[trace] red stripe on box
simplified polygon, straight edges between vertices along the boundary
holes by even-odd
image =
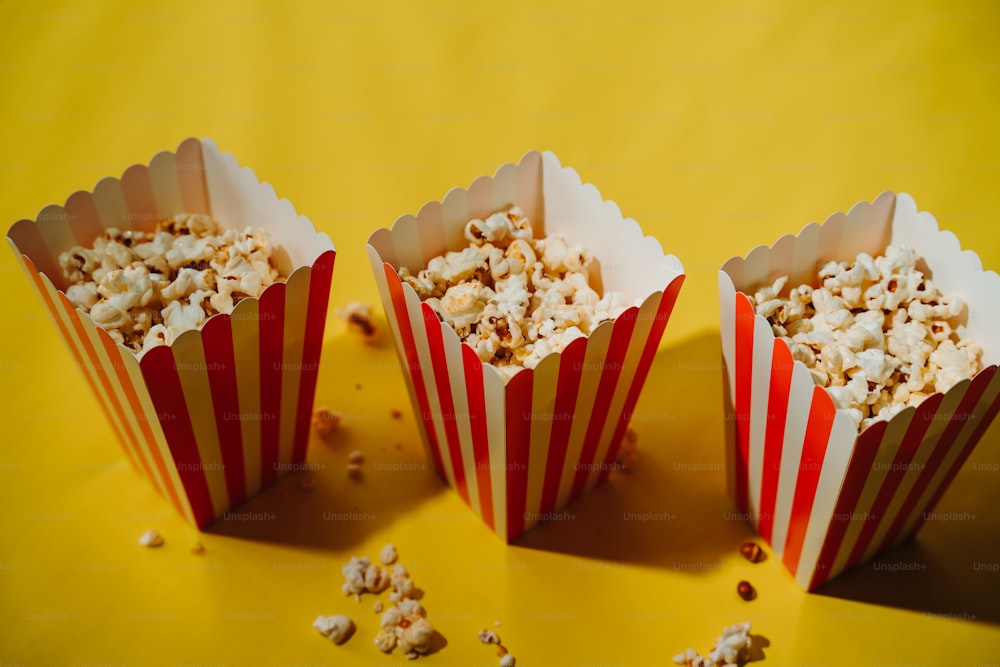
[[[277,283],[266,287],[259,300],[258,320],[260,341],[260,413],[257,417],[261,435],[261,480],[262,488],[272,483],[277,477],[276,465],[279,461],[280,449],[281,415],[283,346],[285,299],[286,284]],[[244,420],[247,415],[240,415]]]
[[[434,467],[441,479],[447,481],[439,444],[436,437],[418,353],[411,325],[401,282],[396,272],[389,263],[384,263],[384,270],[405,358],[399,360],[404,363],[420,409],[420,424],[424,432]]]
[[[654,359],[674,305],[685,277],[682,275],[675,278],[666,288],[657,307],[654,321],[649,331],[637,369],[623,407],[622,415],[617,426],[601,472],[598,483],[605,481],[609,475],[614,461],[617,456],[625,432],[631,420],[638,398]]]
[[[540,505],[542,514],[553,511],[557,502],[559,489],[566,460],[569,439],[575,417],[575,410],[579,389],[579,372],[586,354],[586,339],[578,338],[570,343],[561,353],[552,416],[550,436],[547,450],[544,479]]]
[[[492,468],[490,458],[487,414],[482,363],[470,345],[461,345],[467,393],[475,472],[482,518],[489,527],[495,531],[495,522],[492,491]]]
[[[240,420],[230,418],[240,412],[233,342],[231,316],[221,315],[208,321],[202,329],[202,340],[210,389],[228,496],[230,506],[238,505],[246,498],[244,450]]]
[[[736,496],[735,500],[741,512],[747,513],[748,509],[749,424],[751,400],[755,312],[746,296],[737,291],[735,298],[736,309],[735,317],[735,391],[734,412],[736,440],[736,450],[734,458],[735,492]]]
[[[151,474],[149,478],[154,487],[171,502],[182,516],[186,514],[184,507],[170,475],[149,422],[152,418],[159,418],[155,414],[147,415],[138,397],[135,387],[121,358],[121,352],[110,336],[99,330],[98,334],[107,355],[112,361],[120,385],[129,405],[129,410],[136,420],[141,432],[141,437],[145,439],[152,463],[159,472],[163,488]]]
[[[899,514],[895,517],[882,543],[883,546],[895,543],[908,519],[912,514],[922,496],[925,492],[954,442],[965,425],[965,418],[955,419],[959,415],[968,415],[973,410],[983,394],[993,374],[989,372],[989,377],[981,385],[977,385],[985,370],[974,378],[959,401],[954,414],[935,445],[925,465],[901,507]],[[922,521],[914,524],[913,533],[922,525]],[[992,367],[994,373],[997,367]]]
[[[794,575],[797,571],[806,534],[810,520],[823,462],[836,412],[831,399],[823,388],[815,386],[808,423],[806,429],[791,510],[785,548],[782,559],[786,566]]]
[[[584,439],[570,492],[569,500],[573,501],[583,493],[593,468],[594,459],[608,415],[608,411],[615,392],[635,326],[639,308],[632,307],[623,312],[613,324],[609,344],[602,367],[598,388],[595,394],[594,407],[590,414]]]
[[[526,501],[528,481],[528,467],[532,417],[532,399],[534,384],[534,370],[526,369],[515,374],[505,387],[506,421],[506,430],[507,438],[505,443],[507,487],[507,541],[511,541],[524,531],[526,518]]]
[[[327,313],[332,277],[336,255],[335,251],[325,251],[313,264],[310,274],[310,281],[305,330],[303,334],[303,354],[292,458],[293,462],[303,462],[306,456],[311,419],[322,351],[323,334]]]
[[[788,346],[783,340],[775,339],[773,347],[771,371],[767,409],[767,417],[762,466],[761,492],[757,528],[759,535],[770,544],[772,538],[784,436],[788,413],[788,405],[794,366],[794,361]]]
[[[921,512],[911,534],[915,534],[926,520],[926,514],[930,513],[948,488],[961,467],[1000,409],[1000,396],[997,396],[990,405],[964,447],[946,474],[940,485],[933,493],[927,504]],[[956,413],[968,417],[985,392],[997,370],[998,366],[991,366],[977,374],[973,379]],[[945,450],[953,445],[967,420],[953,420],[937,447]]]
[[[31,278],[61,336],[78,367],[105,416],[108,423],[118,439],[131,465],[138,470],[140,467],[122,434],[115,424],[108,406],[101,400],[94,376],[85,363],[82,353],[82,349],[74,343],[75,336],[66,327],[60,316],[59,310],[51,298],[47,287],[36,267],[29,257],[22,255],[23,260]],[[71,306],[67,314],[71,320],[78,317],[77,312]]]
[[[77,311],[62,292],[58,292],[57,296],[75,331],[75,337],[79,342],[83,351],[86,355],[86,367],[82,369],[86,374],[88,369],[96,381],[104,388],[108,403],[105,410],[116,415],[122,415],[123,407],[118,400],[107,374],[98,357],[96,349],[92,346],[85,330],[81,319],[82,315]],[[136,435],[125,420],[121,421],[121,431],[116,426],[116,422],[109,416],[109,422],[118,436],[123,447],[135,466],[144,470],[146,475],[152,480],[151,470],[140,451]],[[98,336],[108,335],[102,331],[98,331]],[[95,393],[95,397],[100,402],[100,394]]]
[[[456,489],[464,502],[470,503],[466,473],[457,425],[457,416],[455,410],[450,381],[449,366],[443,342],[442,324],[437,315],[429,305],[423,303],[421,306],[433,369],[435,383],[451,464]]]
[[[861,561],[878,526],[888,519],[885,515],[890,503],[905,475],[906,471],[926,432],[943,398],[943,394],[933,394],[920,403],[917,407],[886,475],[883,480],[871,509],[874,520],[866,521],[848,557],[846,567],[851,567]]]
[[[176,369],[172,350],[165,345],[150,350],[143,356],[140,365],[153,405],[158,416],[173,458],[173,464],[176,468],[198,527],[203,528],[215,518],[214,509],[196,443],[194,431],[186,405],[183,389]]]
[[[832,570],[848,529],[857,510],[857,506],[873,466],[875,459],[888,425],[888,421],[879,421],[858,435],[845,478],[840,490],[829,529],[822,545],[815,570],[809,586],[810,590],[825,582],[832,574]],[[872,515],[868,515],[867,520],[873,520]]]

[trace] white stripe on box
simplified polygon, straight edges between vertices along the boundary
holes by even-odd
[[[753,336],[750,417],[748,426],[749,442],[747,469],[747,510],[755,527],[759,529],[765,437],[765,433],[768,423],[767,416],[771,409],[769,402],[769,389],[772,378],[772,360],[774,344],[774,337],[771,327],[765,318],[758,315],[754,317]]]
[[[244,354],[260,359],[259,340],[259,301],[255,299],[244,299],[234,308],[230,322],[232,333],[235,360]],[[241,438],[243,449],[246,492],[246,497],[250,497],[260,490],[262,485],[262,420],[240,420]],[[260,413],[261,409],[259,364],[237,364],[235,370],[237,389],[238,410],[241,414]]]
[[[479,496],[475,457],[471,433],[470,415],[468,401],[468,392],[463,360],[462,343],[455,332],[449,327],[441,327],[445,362],[448,370],[448,378],[454,414],[453,414],[455,429],[458,437],[470,506],[478,515],[482,516],[482,509]]]
[[[422,305],[414,290],[409,285],[403,284],[402,290],[415,348],[417,352],[430,415],[421,416],[425,423],[428,416],[431,418],[431,425],[444,471],[448,485],[457,490],[455,469],[451,457],[447,435],[443,425],[441,401],[437,391],[436,380],[436,372],[447,372],[446,368],[436,369],[432,361],[426,326],[423,318]]]
[[[541,514],[542,493],[545,479],[548,453],[551,445],[551,433],[556,419],[536,418],[536,415],[547,416],[554,416],[560,365],[565,361],[562,355],[550,355],[542,360],[533,371],[530,434],[528,454],[526,513]],[[555,462],[558,467],[563,462]]]
[[[721,349],[723,360],[723,370],[728,380],[728,401],[730,409],[735,410],[735,320],[736,294],[732,280],[724,269],[718,275],[720,307],[720,329]],[[731,430],[733,441],[725,443],[727,493],[732,499],[736,495],[736,468],[735,464],[736,430],[732,412],[725,414],[724,418],[727,422],[727,430]]]
[[[506,412],[506,398],[504,382],[497,371],[490,366],[483,366],[485,416],[487,420],[488,444],[490,462],[498,464],[492,466],[490,472],[492,497],[493,501],[495,531],[505,542],[508,538],[507,523],[507,499]]]

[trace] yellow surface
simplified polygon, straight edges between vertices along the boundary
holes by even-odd
[[[752,1],[677,3],[386,2],[294,4],[235,2],[56,3],[1,0],[0,10],[0,217],[7,225],[191,136],[210,136],[330,234],[339,249],[331,303],[378,299],[362,245],[371,231],[533,148],[550,149],[682,259],[688,276],[633,422],[640,436],[641,464],[570,508],[571,519],[545,525],[510,546],[502,545],[421,462],[417,433],[391,347],[366,347],[330,318],[317,399],[345,414],[345,426],[334,442],[310,444],[318,486],[305,493],[289,478],[243,507],[274,519],[219,522],[199,536],[128,466],[63,344],[10,255],[0,257],[7,298],[0,336],[0,665],[402,664],[375,651],[372,599],[359,604],[339,593],[341,562],[393,541],[425,596],[423,603],[448,644],[426,664],[493,665],[498,661],[475,633],[492,622],[521,665],[654,665],[689,645],[705,652],[724,625],[747,619],[767,642],[765,665],[995,665],[1000,663],[1000,427],[994,424],[937,509],[966,520],[931,520],[915,542],[813,594],[804,594],[774,558],[754,566],[740,559],[736,547],[751,534],[724,495],[716,272],[724,260],[887,189],[910,192],[991,269],[1000,270],[996,194],[1000,189],[1000,8],[993,2],[820,3]],[[337,648],[309,627],[319,613],[351,613],[359,627],[354,638]],[[368,456],[363,482],[345,478],[346,455],[357,447]],[[135,539],[155,527],[168,541],[159,551],[140,548]],[[749,604],[734,595],[737,580],[750,579],[760,596]],[[916,570],[893,572],[885,563],[915,564]],[[197,539],[208,549],[201,557],[188,552]]]

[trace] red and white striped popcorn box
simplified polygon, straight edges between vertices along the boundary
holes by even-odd
[[[728,488],[741,513],[779,557],[801,586],[809,591],[915,535],[1000,409],[1000,302],[1000,275],[984,269],[976,253],[962,249],[953,233],[940,230],[933,215],[919,211],[910,195],[886,192],[871,202],[859,202],[847,213],[832,214],[822,225],[810,223],[796,236],[784,236],[771,247],[758,246],[744,258],[730,258],[719,274],[726,413]],[[780,275],[790,275],[789,284],[816,283],[816,267],[827,260],[853,261],[858,253],[882,254],[888,244],[909,245],[924,259],[934,283],[944,295],[956,295],[967,303],[967,318],[956,330],[959,336],[976,341],[983,348],[983,369],[970,380],[960,382],[944,393],[936,393],[888,420],[877,421],[859,433],[847,412],[836,409],[826,389],[815,385],[805,366],[792,358],[787,342],[775,337],[766,319],[756,315],[747,295]]]
[[[211,140],[186,139],[174,153],[160,152],[147,165],[129,166],[120,179],[104,178],[90,192],[76,191],[63,206],[51,205],[42,209],[35,220],[19,220],[9,230],[7,239],[66,343],[134,467],[188,520],[200,528],[262,489],[305,459],[335,253],[331,240],[246,167],[240,167],[232,154],[222,153]],[[216,314],[199,329],[182,333],[171,345],[155,347],[141,356],[118,344],[83,311],[75,309],[65,295],[66,283],[58,263],[58,254],[76,245],[88,246],[109,227],[151,231],[158,221],[180,212],[209,214],[225,228],[259,227],[268,231],[274,248],[273,260],[287,280],[268,286],[259,298],[242,299],[230,315]]]
[[[427,454],[437,472],[500,537],[509,541],[543,520],[556,518],[563,507],[607,478],[685,275],[678,258],[665,254],[658,240],[644,235],[636,221],[623,217],[616,203],[603,200],[594,185],[583,184],[574,169],[563,167],[552,152],[528,152],[518,164],[503,164],[494,175],[477,178],[467,189],[454,188],[440,201],[425,203],[416,216],[402,215],[390,229],[378,229],[369,239],[368,251]],[[533,369],[520,370],[507,384],[493,365],[485,364],[396,273],[401,265],[417,273],[432,257],[468,246],[462,232],[467,221],[515,204],[535,225],[535,237],[558,232],[589,250],[599,259],[604,290],[621,292],[629,302],[640,304],[544,359]]]

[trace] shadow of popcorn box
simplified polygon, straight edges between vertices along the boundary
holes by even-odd
[[[478,177],[467,189],[453,188],[442,200],[426,203],[417,214],[400,216],[390,229],[379,229],[369,238],[368,253],[392,334],[428,458],[437,472],[499,537],[509,541],[545,519],[558,516],[559,510],[607,478],[685,276],[681,263],[609,201],[550,152],[529,152],[516,164],[504,164],[491,176]],[[575,340],[562,351],[545,357],[534,369],[520,370],[506,383],[495,367],[484,362],[397,274],[401,265],[416,273],[437,255],[468,246],[463,231],[468,219],[482,218],[509,205],[518,205],[534,225],[536,238],[557,232],[590,251],[600,261],[603,290],[620,292],[633,306],[612,321],[601,323],[588,337]]]
[[[1000,408],[1000,301],[1000,275],[984,270],[977,254],[961,248],[955,234],[940,230],[932,214],[919,211],[911,196],[888,192],[829,217],[822,225],[810,223],[798,235],[781,237],[772,247],[758,246],[745,257],[730,258],[719,273],[722,351],[724,362],[728,490],[742,514],[773,550],[802,587],[809,590],[915,536]],[[887,420],[876,421],[859,432],[846,410],[837,410],[827,390],[815,384],[804,364],[793,359],[787,342],[775,336],[767,320],[756,314],[747,295],[781,275],[789,275],[789,285],[816,284],[816,266],[829,260],[852,261],[861,251],[877,257],[889,244],[910,246],[925,261],[930,277],[943,294],[961,297],[968,307],[955,333],[981,345],[983,368],[970,380],[960,381],[945,393],[935,393]]]
[[[92,190],[73,193],[62,206],[47,205],[34,220],[19,220],[8,231],[8,242],[60,333],[117,436],[130,463],[189,521],[200,528],[267,486],[305,458],[335,254],[331,240],[246,167],[240,167],[233,155],[221,152],[211,140],[186,139],[174,152],[160,152],[147,164],[128,167],[120,179],[104,178]],[[152,231],[160,220],[180,212],[209,214],[224,228],[260,227],[269,233],[274,250],[272,259],[286,279],[267,287],[258,298],[243,298],[230,314],[215,314],[199,329],[180,334],[172,344],[156,347],[140,355],[117,343],[84,312],[75,308],[64,294],[68,285],[57,263],[60,253],[77,245],[88,246],[108,228]]]

